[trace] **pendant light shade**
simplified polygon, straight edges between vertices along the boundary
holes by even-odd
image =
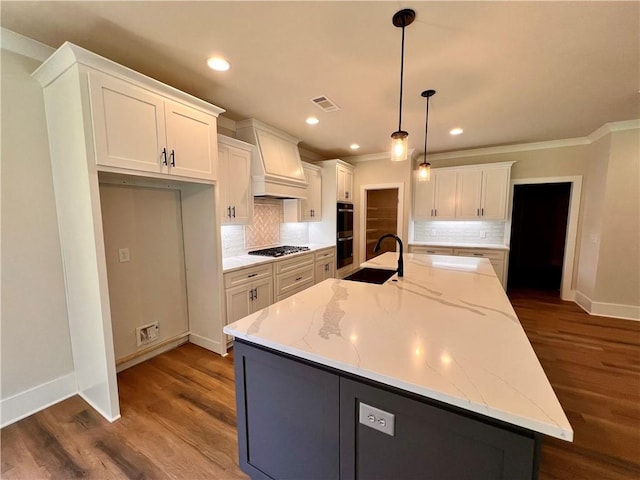
[[[391,161],[403,161],[407,159],[408,153],[408,132],[402,130],[401,122],[402,118],[403,81],[404,61],[404,49],[405,27],[411,24],[415,18],[415,11],[410,9],[404,9],[394,13],[393,20],[393,25],[402,29],[401,59],[400,78],[399,113],[399,120],[398,131],[391,133],[392,142]]]
[[[418,166],[418,180],[422,182],[426,181],[430,181],[431,175],[431,165],[426,161],[427,153],[428,128],[429,106],[429,100],[437,92],[434,90],[426,90],[421,93],[421,97],[426,97],[427,101],[426,106],[425,131],[424,142],[424,159],[422,163]]]

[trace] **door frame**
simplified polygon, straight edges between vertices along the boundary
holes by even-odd
[[[565,245],[561,281],[560,295],[562,300],[569,301],[575,301],[575,291],[572,287],[574,274],[576,246],[582,184],[582,176],[563,176],[561,177],[543,177],[533,178],[511,179],[508,206],[509,204],[508,219],[505,226],[505,240],[507,245],[510,245],[511,239],[511,228],[515,185],[523,185],[552,183],[571,183],[570,191],[569,206],[565,239]],[[506,286],[508,279],[505,279]]]
[[[398,189],[397,220],[397,233],[398,237],[402,238],[403,228],[404,202],[404,183],[399,182],[397,183],[377,184],[361,185],[360,190],[360,195],[359,236],[360,240],[358,246],[359,264],[365,261],[366,255],[366,220],[367,198],[367,191],[372,190]]]

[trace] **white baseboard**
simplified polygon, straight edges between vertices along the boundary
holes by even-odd
[[[575,293],[575,303],[577,304],[584,310],[591,315],[640,321],[640,306],[618,304],[599,302],[595,302],[581,292],[577,291]]]
[[[226,355],[226,349],[223,349],[223,346],[220,342],[214,341],[190,332],[189,338],[189,342],[206,349],[219,354],[223,356],[223,350]]]
[[[71,373],[2,400],[0,404],[0,428],[2,428],[31,415],[35,413],[70,397],[78,393],[75,373]]]

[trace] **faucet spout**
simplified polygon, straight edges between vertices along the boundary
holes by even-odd
[[[377,241],[373,251],[377,254],[380,250],[380,246],[382,241],[386,238],[394,238],[399,245],[399,253],[398,264],[397,269],[398,277],[403,277],[403,243],[401,239],[396,235],[391,233],[388,233],[381,236]]]

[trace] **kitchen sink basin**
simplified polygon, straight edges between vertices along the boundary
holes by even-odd
[[[385,282],[397,272],[394,270],[371,268],[365,267],[351,274],[344,278],[344,280],[356,281],[360,282],[378,284],[382,284]]]

